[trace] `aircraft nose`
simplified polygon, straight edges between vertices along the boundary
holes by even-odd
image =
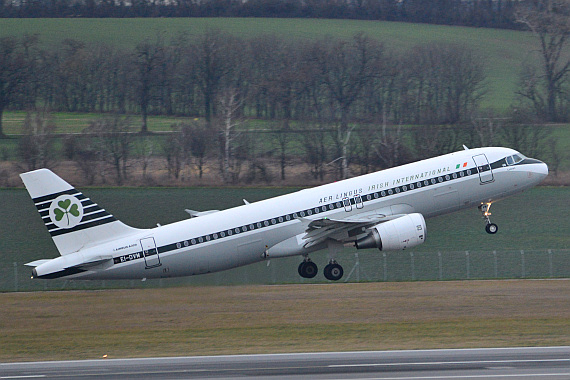
[[[541,161],[537,160],[536,159],[536,164],[532,165],[532,174],[537,180],[537,182],[541,182],[548,174],[548,168],[547,164]]]
[[[546,163],[542,162],[538,165],[538,166],[536,170],[539,175],[543,178],[545,178],[548,174],[548,167]]]

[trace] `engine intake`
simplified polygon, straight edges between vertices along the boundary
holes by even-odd
[[[355,245],[357,249],[362,249],[377,248],[382,251],[397,250],[401,250],[418,245],[424,242],[426,237],[426,227],[424,217],[418,213],[412,213],[393,220],[378,224],[369,229],[370,233],[365,237],[356,241]]]

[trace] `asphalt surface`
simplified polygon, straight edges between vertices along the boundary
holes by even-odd
[[[191,357],[124,359],[103,359],[99,360],[15,363],[0,363],[0,379],[135,379],[139,380],[152,379],[293,379],[406,379],[410,380],[441,379],[570,379],[570,345],[565,347],[443,350],[313,353]]]

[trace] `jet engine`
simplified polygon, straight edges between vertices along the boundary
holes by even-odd
[[[418,245],[424,242],[426,237],[426,227],[424,217],[418,213],[412,213],[386,222],[375,225],[368,229],[369,233],[367,236],[356,241],[355,245],[357,249],[377,248],[382,251],[397,250],[401,250]]]

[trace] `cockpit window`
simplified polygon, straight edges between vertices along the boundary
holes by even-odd
[[[524,160],[524,156],[521,154],[514,154],[514,155],[506,157],[506,161],[508,165],[513,165],[518,163]]]

